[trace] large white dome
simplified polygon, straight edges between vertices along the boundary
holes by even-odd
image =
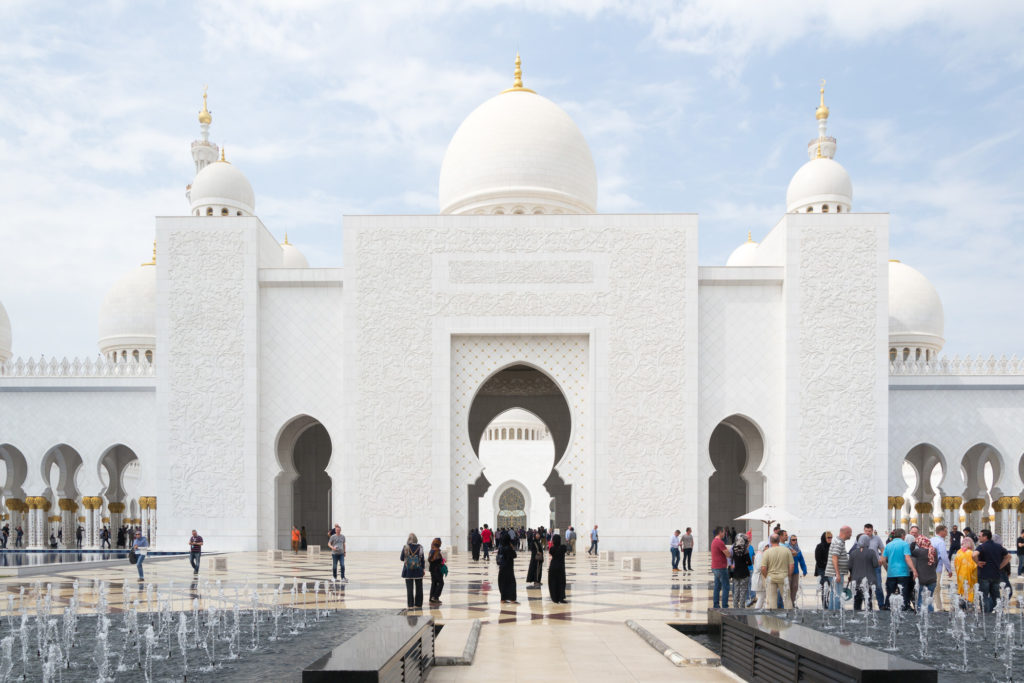
[[[253,188],[243,173],[233,165],[223,159],[208,165],[198,172],[189,190],[190,212],[194,215],[212,215],[216,216],[229,215],[255,215],[255,201]]]
[[[118,280],[108,291],[101,306],[99,317],[99,350],[105,356],[120,352],[122,357],[132,356],[136,350],[142,355],[155,350],[156,330],[156,269],[153,263],[137,267]]]
[[[753,241],[751,236],[748,234],[748,240],[735,249],[730,255],[727,260],[726,266],[753,266],[757,265],[757,251],[758,243]]]
[[[808,161],[795,173],[788,186],[786,199],[787,203],[787,212],[805,212],[809,210],[816,212],[847,212],[851,211],[853,190],[850,176],[842,165],[830,158],[820,157]]]
[[[504,213],[595,213],[597,201],[597,176],[590,150],[580,130],[566,112],[546,98],[520,86],[512,88],[484,102],[465,119],[453,136],[442,163],[439,186],[440,213],[445,214]]]
[[[907,349],[908,353],[898,352],[897,357],[904,356],[910,359],[919,359],[918,348],[928,351],[925,358],[931,358],[932,353],[937,353],[944,346],[944,313],[941,300],[936,289],[924,275],[915,269],[898,261],[890,261],[888,271],[889,333],[891,349]]]
[[[10,320],[5,308],[0,301],[0,364],[8,360],[12,355],[12,332]]]
[[[309,268],[309,262],[299,249],[287,241],[287,235],[284,243],[281,243],[282,255],[282,267],[287,268]]]

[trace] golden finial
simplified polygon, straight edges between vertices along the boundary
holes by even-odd
[[[290,244],[288,240],[288,235],[287,230],[285,233],[284,240],[282,244],[284,245],[288,245]]]
[[[818,159],[822,158],[821,145],[821,141],[820,136],[817,143],[816,158]]]
[[[202,124],[210,124],[212,121],[212,117],[207,107],[207,86],[204,85],[203,100],[203,107],[199,114],[198,120]]]
[[[225,157],[225,148],[221,146],[220,153],[220,157],[219,161],[227,163]]]
[[[824,94],[826,81],[823,78],[820,83],[820,103],[818,108],[816,111],[816,117],[818,120],[827,119],[829,116],[829,110],[824,101]]]
[[[517,52],[515,60],[514,79],[513,87],[505,90],[502,92],[510,92],[517,91],[534,93],[533,90],[523,87],[522,77],[521,58],[518,52]]]
[[[748,231],[748,239],[747,241],[748,243],[752,243],[753,242],[752,237],[752,231]]]
[[[156,242],[154,239],[153,243],[152,256],[152,260],[149,262],[141,264],[143,266],[156,266]]]

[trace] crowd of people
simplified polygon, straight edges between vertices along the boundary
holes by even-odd
[[[14,535],[13,548],[20,548],[25,547],[25,535],[22,526],[18,525],[12,530],[9,524],[5,523],[0,530],[0,549],[7,549],[12,534]],[[123,525],[116,531],[117,548],[124,549],[130,544],[133,537],[131,528],[127,525]],[[64,543],[63,527],[58,527],[55,531],[51,531],[47,546],[52,549],[69,548],[73,547]],[[100,548],[111,548],[111,531],[109,525],[105,525],[99,529]],[[77,524],[74,534],[74,548],[81,549],[85,535],[85,530],[83,526]]]
[[[975,603],[975,591],[979,592],[983,611],[991,612],[1002,595],[1012,595],[1010,552],[1003,546],[1001,538],[986,528],[976,534],[968,527],[937,525],[932,536],[922,533],[918,525],[895,529],[883,538],[869,522],[855,538],[851,526],[841,526],[836,534],[825,530],[814,550],[814,576],[818,577],[816,592],[824,609],[841,609],[844,600],[853,600],[853,610],[890,609],[893,596],[899,595],[903,610],[943,610],[943,584],[954,585],[959,604],[965,608]],[[742,534],[720,527],[715,529],[711,545],[711,565],[714,581],[712,600],[713,608],[796,608],[801,576],[806,577],[808,568],[797,536],[776,525],[769,537],[755,548],[751,542],[752,532]],[[1024,575],[1024,529],[1016,542],[1018,576]],[[680,538],[678,529],[671,539],[673,570],[677,569]]]

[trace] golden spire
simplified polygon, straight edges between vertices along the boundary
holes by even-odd
[[[748,243],[752,243],[753,242],[752,237],[752,231],[748,231],[748,239],[747,241]]]
[[[285,233],[284,240],[282,244],[284,245],[288,245],[290,244],[288,240],[288,235],[287,230]]]
[[[153,243],[152,256],[152,260],[149,262],[141,264],[143,266],[156,266],[156,242],[154,239]]]
[[[820,120],[829,118],[829,110],[824,101],[824,94],[826,81],[822,78],[820,85],[820,101],[819,106],[816,111],[816,119]]]
[[[219,161],[227,163],[225,157],[225,148],[221,146],[220,153],[220,157]]]
[[[199,114],[198,120],[202,124],[210,124],[212,121],[212,117],[207,107],[207,86],[204,86],[203,99],[203,107]]]
[[[533,90],[523,87],[522,76],[521,59],[519,53],[517,52],[515,60],[514,79],[513,87],[503,91],[503,93],[516,91],[533,93]]]

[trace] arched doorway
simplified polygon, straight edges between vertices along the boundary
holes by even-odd
[[[931,444],[921,443],[910,449],[904,459],[902,467],[903,478],[907,485],[903,495],[905,501],[904,508],[911,523],[917,524],[922,531],[930,534],[934,528],[936,515],[941,512],[941,503],[938,499],[941,481],[945,478],[945,463],[941,452]],[[903,524],[901,515],[894,523]]]
[[[290,421],[281,431],[278,438],[277,453],[282,472],[277,476],[277,547],[289,547],[291,526],[305,528],[308,544],[325,547],[328,539],[327,532],[333,523],[331,502],[332,480],[326,471],[332,455],[332,441],[325,427],[317,420],[307,415],[301,415]]]
[[[567,449],[572,431],[571,413],[565,397],[556,383],[544,372],[524,364],[514,364],[495,373],[481,385],[473,399],[468,412],[468,424],[471,446],[484,467],[482,475],[468,487],[468,524],[471,529],[492,521],[481,516],[480,503],[494,481],[536,479],[538,484],[524,491],[537,509],[526,511],[532,526],[550,524],[549,514],[553,519],[554,528],[566,527],[572,522],[571,486],[562,480],[555,466]],[[491,452],[503,454],[500,459],[490,459]],[[553,501],[554,513],[548,513]]]
[[[125,523],[125,519],[136,519],[131,509],[131,500],[137,501],[140,494],[138,487],[140,478],[139,459],[135,452],[125,444],[115,444],[104,452],[98,463],[99,479],[103,488],[100,494],[107,504],[100,515],[100,520],[106,516],[103,512],[109,512],[109,526],[112,547],[119,539],[118,530]],[[99,544],[97,527],[87,530],[87,544],[92,545]],[[110,502],[114,504],[113,508],[109,507]],[[146,533],[151,535],[150,531],[146,529]]]
[[[755,541],[763,539],[765,524],[736,522],[736,518],[764,504],[764,477],[760,472],[764,451],[764,443],[761,431],[753,421],[741,415],[733,415],[720,422],[712,432],[709,443],[709,454],[714,471],[708,481],[708,539],[716,527],[752,528]]]
[[[526,495],[522,489],[514,485],[507,485],[496,497],[495,511],[493,524],[495,528],[517,528],[530,526],[531,522],[527,512],[528,506]]]
[[[9,547],[13,547],[15,542],[17,528],[25,524],[23,517],[26,513],[24,484],[28,473],[27,461],[19,449],[10,444],[0,444],[0,462],[3,468],[3,476],[0,480],[3,500],[0,508],[1,522],[9,524],[11,532],[11,539]]]

